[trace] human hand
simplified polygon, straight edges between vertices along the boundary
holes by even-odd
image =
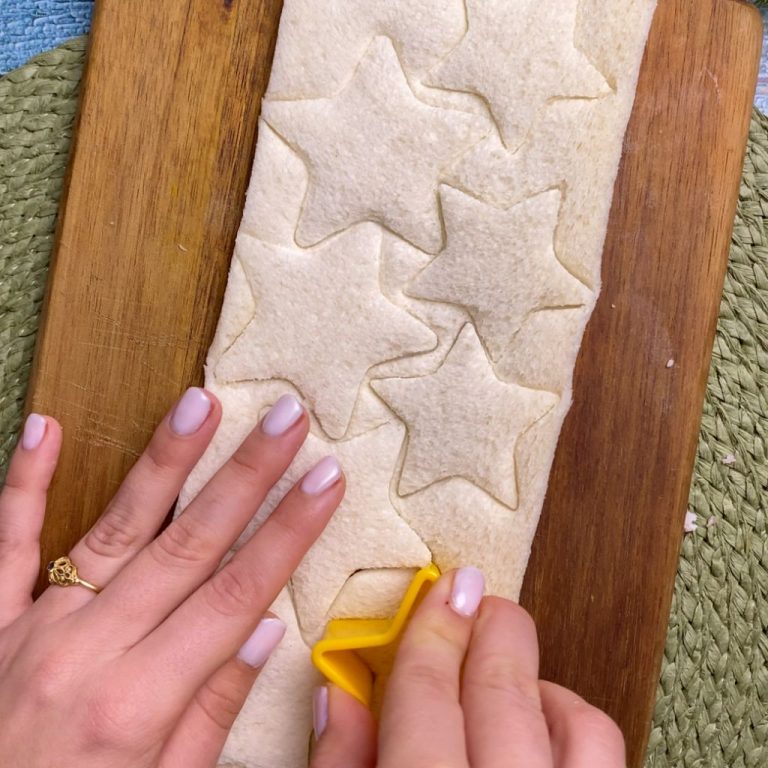
[[[191,504],[158,538],[154,538],[186,477],[209,443],[221,419],[221,407],[211,393],[191,388],[166,417],[98,522],[70,553],[83,579],[105,588],[98,595],[83,586],[50,586],[34,604],[30,595],[40,569],[39,536],[45,511],[46,491],[54,471],[62,440],[61,428],[54,419],[31,415],[13,458],[0,499],[0,751],[3,766],[87,768],[91,767],[210,768],[215,765],[229,730],[260,668],[284,634],[285,624],[265,612],[331,516],[344,494],[344,479],[335,458],[322,459],[286,496],[258,531],[219,572],[213,572],[286,469],[308,434],[308,416],[295,398],[283,396]]]
[[[315,697],[315,724],[319,735],[311,768],[519,768],[625,768],[625,752],[622,734],[610,718],[569,690],[538,679],[538,646],[535,625],[527,613],[509,600],[483,596],[483,576],[473,568],[446,574],[436,583],[414,615],[403,636],[384,697],[377,746],[375,725],[368,709],[337,687],[320,688]]]

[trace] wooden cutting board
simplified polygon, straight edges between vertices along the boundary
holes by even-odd
[[[711,349],[759,59],[762,26],[756,9],[738,0],[660,0],[648,45],[615,195],[604,259],[602,294],[586,335],[576,371],[574,403],[562,435],[522,600],[540,623],[543,675],[570,686],[615,716],[627,736],[631,768],[641,766],[656,688]],[[267,82],[281,2],[277,0],[133,0],[97,0],[76,134],[29,398],[29,408],[58,417],[67,437],[52,495],[43,542],[43,561],[66,551],[100,513],[167,408],[186,386],[201,382],[203,361],[217,321],[254,148],[260,96]]]

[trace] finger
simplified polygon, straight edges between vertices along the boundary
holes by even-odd
[[[483,600],[473,630],[462,679],[462,702],[464,710],[470,765],[486,768],[551,768],[552,760],[547,727],[541,707],[538,684],[538,645],[535,626],[529,615],[516,604],[500,598],[488,597]]]
[[[230,730],[244,703],[260,671],[285,634],[286,626],[280,619],[272,615],[266,615],[236,655],[217,670],[210,677],[198,690],[167,741],[160,762],[160,768],[208,768],[216,764]]]
[[[376,764],[376,724],[370,711],[354,697],[336,686],[328,685],[317,689],[313,698],[314,729],[315,743],[309,768],[373,768]]]
[[[45,513],[46,495],[56,467],[62,443],[62,428],[54,419],[33,413],[27,416],[21,438],[14,452],[0,497],[0,626],[7,625],[32,603],[31,593],[40,570],[40,558],[39,539]]]
[[[249,435],[227,463],[220,469],[182,514],[145,548],[117,575],[100,596],[87,606],[89,624],[114,634],[116,627],[120,627],[120,641],[126,649],[151,632],[187,597],[212,574],[233,543],[243,531],[261,505],[270,489],[286,471],[308,433],[308,416],[295,397],[287,396],[279,400],[262,421]]]
[[[155,681],[155,693],[151,705],[160,717],[173,710],[179,700],[186,701],[211,673],[236,651],[253,629],[257,619],[272,603],[314,541],[321,533],[343,496],[345,483],[336,459],[327,458],[319,462],[287,495],[258,531],[225,566],[173,612],[167,620],[123,657],[125,678],[132,679],[141,672],[141,678]],[[318,478],[325,478],[318,487]]]
[[[214,395],[194,386],[187,390],[159,425],[145,450],[128,474],[102,516],[72,550],[70,556],[84,579],[101,587],[106,586],[135,555],[153,539],[176,499],[186,477],[202,455],[213,436],[221,418],[221,407]],[[68,610],[74,610],[95,597],[93,591],[82,589],[46,590],[42,599],[47,603],[59,602]]]
[[[541,681],[539,685],[543,710],[549,729],[555,768],[624,768],[626,761],[624,740],[620,729],[610,717],[569,690],[555,684]]]
[[[464,733],[464,721],[460,703],[460,673],[469,642],[476,612],[482,598],[484,583],[482,574],[475,568],[463,568],[438,580],[415,613],[403,636],[384,697],[379,735],[379,765],[383,768],[399,768],[405,765],[438,765],[442,768],[468,768],[468,762]]]

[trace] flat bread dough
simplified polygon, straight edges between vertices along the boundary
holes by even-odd
[[[583,333],[600,289],[601,257],[617,168],[656,0],[285,0],[269,89],[264,100],[253,171],[219,325],[206,365],[206,385],[224,404],[222,427],[181,493],[180,509],[191,500],[274,401],[289,391],[305,402],[313,430],[297,460],[233,549],[255,532],[290,483],[323,454],[338,455],[348,477],[348,493],[339,511],[272,608],[289,625],[286,638],[267,664],[226,744],[221,762],[246,768],[301,768],[306,765],[313,687],[319,680],[310,663],[310,648],[330,618],[391,616],[415,570],[431,560],[444,570],[471,564],[484,569],[489,593],[518,597],[562,423],[571,402],[572,373]]]

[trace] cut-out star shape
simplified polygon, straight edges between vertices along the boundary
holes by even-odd
[[[441,175],[458,157],[490,131],[488,118],[456,110],[437,108],[420,101],[411,90],[390,40],[378,36],[373,40],[350,82],[334,98],[294,101],[265,101],[262,112],[267,122],[305,159],[309,172],[309,185],[296,232],[296,242],[303,246],[312,245],[331,234],[362,221],[376,221],[423,250],[434,253],[440,249],[443,239],[437,188]]]
[[[447,235],[447,246],[412,282],[406,292],[413,297],[460,304],[467,308],[494,362],[502,357],[525,320],[533,312],[546,308],[580,306],[589,298],[588,289],[565,269],[556,257],[553,244],[562,194],[557,190],[550,190],[507,209],[500,209],[482,202],[450,187],[442,186],[441,192]]]
[[[214,373],[219,380],[228,382],[265,379],[287,379],[295,385],[308,402],[323,429],[333,438],[343,437],[349,423],[360,386],[369,368],[378,363],[398,356],[430,350],[436,345],[436,336],[426,325],[386,299],[381,292],[379,278],[380,230],[371,224],[354,228],[308,251],[282,248],[242,234],[238,239],[237,254],[255,299],[256,312],[241,334],[219,360]]]
[[[458,43],[466,31],[466,18],[463,0],[337,0],[320,4],[317,0],[293,0],[285,3],[281,18],[281,43],[276,49],[267,98],[290,99],[309,99],[329,96],[338,91],[350,77],[375,35],[386,35],[394,41],[404,69],[413,77],[420,78]]]
[[[497,123],[505,145],[511,151],[517,149],[524,140],[539,109],[552,100],[562,98],[593,98],[610,91],[607,81],[583,53],[576,48],[574,40],[578,0],[467,0],[468,32],[459,44],[431,74],[429,80],[431,84],[451,89],[476,93],[486,100]]]
[[[402,519],[393,506],[390,497],[390,486],[404,438],[404,429],[399,423],[388,423],[352,439],[330,444],[310,434],[301,452],[299,465],[291,470],[295,475],[306,470],[325,455],[334,454],[345,471],[347,484],[344,498],[328,525],[295,572],[291,584],[300,625],[307,642],[314,642],[322,632],[332,605],[350,576],[360,570],[376,568],[419,568],[431,562],[430,552],[418,536]]]
[[[518,504],[515,458],[515,447],[519,437],[557,403],[558,397],[553,393],[525,388],[513,383],[503,382],[497,378],[472,324],[466,324],[442,365],[430,376],[375,380],[370,384],[408,427],[408,441],[399,488],[401,495],[407,495],[446,478],[461,477],[477,485],[505,505],[514,509]]]

